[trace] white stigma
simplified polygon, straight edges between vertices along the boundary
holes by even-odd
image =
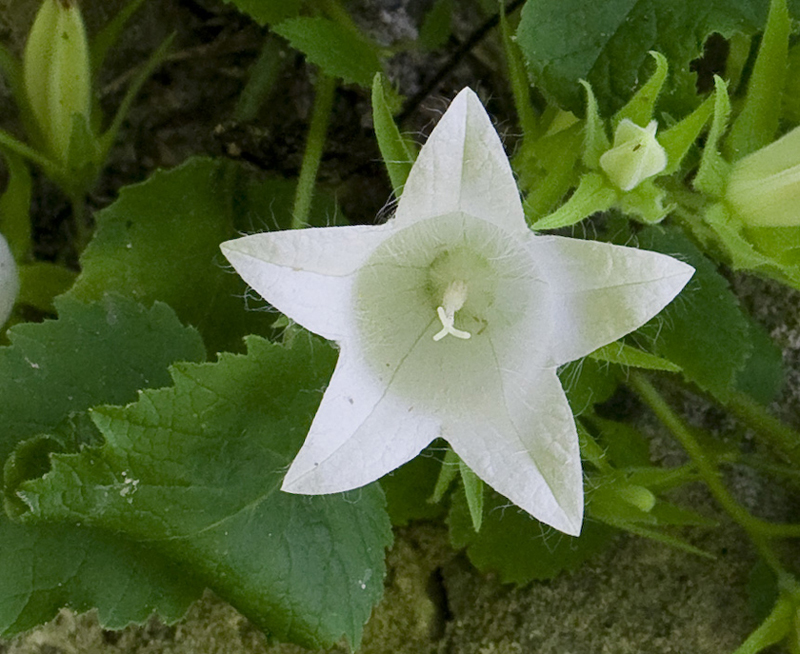
[[[437,314],[443,326],[441,330],[433,336],[433,341],[439,341],[448,335],[465,340],[472,336],[469,332],[454,328],[454,321],[455,313],[463,307],[467,298],[467,286],[465,282],[461,281],[453,281],[447,287],[444,294],[442,305],[437,308]]]

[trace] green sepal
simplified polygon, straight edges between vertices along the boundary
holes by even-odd
[[[631,190],[620,194],[618,206],[624,213],[632,216],[647,224],[655,224],[660,222],[673,210],[674,205],[663,206],[666,195],[665,191],[655,183],[653,179],[649,178],[644,180]]]
[[[376,73],[373,79],[372,90],[373,121],[378,145],[390,179],[396,197],[400,196],[411,168],[416,158],[415,148],[411,142],[402,136],[395,122],[383,88],[383,77],[381,73]]]
[[[440,502],[456,478],[459,470],[460,459],[456,453],[448,446],[445,453],[437,480],[431,497],[430,502],[436,503]]]
[[[714,112],[710,131],[703,150],[700,164],[693,183],[695,188],[712,197],[722,197],[730,165],[722,156],[719,149],[721,139],[727,128],[731,110],[731,106],[725,81],[720,76],[715,76]]]
[[[778,128],[785,82],[789,39],[791,32],[791,23],[786,0],[772,0],[764,33],[741,111],[733,122],[724,149],[729,161],[733,162],[769,144],[774,138]]]
[[[600,348],[589,355],[591,358],[628,367],[669,372],[681,372],[681,367],[668,360],[622,342],[616,341]]]
[[[532,225],[532,229],[537,231],[563,228],[576,224],[589,216],[601,211],[605,211],[615,204],[618,198],[618,193],[610,184],[604,175],[592,172],[586,174],[581,178],[577,188],[570,198],[558,209],[552,213],[538,220]]]
[[[459,469],[470,515],[473,527],[476,532],[480,531],[483,520],[484,490],[484,486],[483,482],[463,461],[459,460]]]
[[[569,190],[579,182],[580,158],[583,136],[581,124],[577,120],[560,130],[558,126],[553,127],[541,138],[524,141],[519,153],[514,159],[514,167],[519,177],[519,187],[529,192],[523,204],[527,223],[532,224],[552,212]]]
[[[589,169],[598,169],[601,156],[611,147],[611,143],[606,133],[604,123],[600,116],[597,102],[590,84],[583,80],[578,80],[586,92],[586,117],[584,123],[584,143],[583,162]]]
[[[677,172],[690,149],[697,139],[714,112],[715,103],[714,96],[708,98],[686,117],[663,132],[658,136],[658,140],[666,152],[668,163],[662,174],[666,176]]]
[[[622,120],[627,119],[642,127],[648,124],[654,115],[655,105],[663,87],[668,73],[668,61],[660,52],[650,51],[650,55],[655,59],[656,69],[645,84],[640,88],[627,104],[620,109],[612,118],[612,128],[616,129],[616,127]]]
[[[89,122],[89,117],[75,112],[72,116],[72,128],[66,160],[66,177],[62,180],[56,180],[68,194],[74,197],[81,197],[93,186],[102,165],[100,142],[93,131]]]
[[[582,460],[588,461],[601,472],[608,474],[614,471],[608,461],[604,450],[581,421],[576,418],[576,426],[579,440],[581,456]]]

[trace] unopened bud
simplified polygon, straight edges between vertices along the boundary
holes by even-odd
[[[37,14],[27,40],[24,55],[24,81],[29,103],[47,148],[58,161],[67,162],[74,114],[89,117],[91,104],[91,75],[88,44],[83,20],[76,0],[45,0]]]
[[[628,119],[622,119],[618,125],[615,133],[613,147],[600,156],[599,165],[614,185],[624,191],[631,191],[643,181],[663,171],[667,164],[667,157],[664,149],[656,139],[657,121],[652,121],[645,127],[641,127]]]
[[[800,226],[800,126],[771,144],[758,150],[734,163],[728,181],[725,194],[727,203],[744,223],[751,226],[777,227]]]

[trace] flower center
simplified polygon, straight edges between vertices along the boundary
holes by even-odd
[[[442,305],[437,308],[437,314],[442,324],[442,329],[432,337],[434,341],[439,341],[448,335],[465,340],[472,336],[469,332],[457,329],[454,325],[455,313],[463,307],[467,298],[467,285],[464,281],[458,280],[450,283],[447,287],[444,293]]]

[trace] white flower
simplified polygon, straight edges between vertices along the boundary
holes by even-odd
[[[635,329],[659,312],[682,289],[693,273],[692,267],[664,255],[601,243],[534,234],[527,228],[515,181],[501,143],[475,93],[464,88],[441,119],[412,168],[394,217],[384,225],[320,228],[257,234],[222,244],[222,250],[241,276],[261,295],[298,324],[340,344],[339,361],[304,444],[285,477],[282,489],[292,493],[321,494],[353,489],[372,482],[411,459],[436,438],[443,437],[480,478],[541,521],[572,535],[580,533],[583,511],[582,473],[575,423],[555,368],[581,357]]]
[[[615,185],[623,191],[631,191],[643,181],[663,171],[667,164],[666,152],[656,139],[657,121],[653,120],[645,127],[641,127],[628,119],[623,119],[617,126],[614,136],[614,145],[600,157],[599,163],[601,168]]]
[[[4,325],[10,316],[18,295],[20,286],[20,282],[18,270],[12,253],[5,238],[0,234],[0,328]]]

